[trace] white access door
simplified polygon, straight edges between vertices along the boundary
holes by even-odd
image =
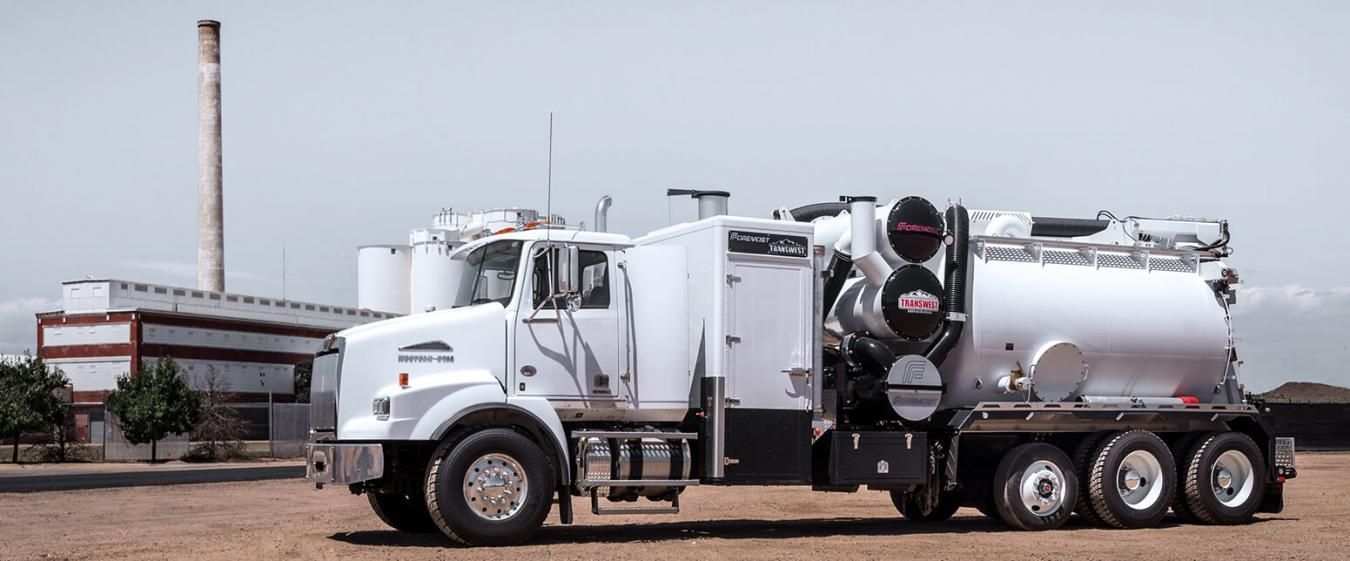
[[[812,288],[811,269],[799,263],[788,263],[732,260],[728,265],[730,293],[727,303],[727,396],[741,401],[737,407],[752,409],[807,410],[810,398],[809,374],[813,361],[811,350],[812,308]]]
[[[613,252],[583,249],[581,253],[582,289],[579,308],[555,310],[550,304],[534,314],[535,301],[545,301],[547,294],[548,265],[541,259],[529,268],[515,329],[515,370],[512,375],[516,395],[540,396],[560,401],[616,400],[619,383],[619,315],[616,295],[610,280],[615,278]]]

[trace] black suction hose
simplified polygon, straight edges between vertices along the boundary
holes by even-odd
[[[925,352],[925,357],[935,365],[940,367],[960,339],[967,315],[965,304],[969,279],[968,259],[969,217],[967,210],[959,204],[954,204],[946,212],[946,222],[949,226],[953,242],[946,250],[945,291],[945,308],[949,315],[939,335]]]
[[[790,211],[795,221],[804,222],[810,222],[818,218],[835,216],[848,209],[848,204],[843,202],[826,202],[810,204],[795,208]],[[777,211],[774,211],[774,218],[781,219]]]
[[[880,373],[883,377],[896,360],[895,354],[884,345],[875,339],[864,336],[858,336],[852,338],[848,346],[848,352],[850,356],[867,370],[874,373]]]
[[[822,318],[828,316],[843,287],[853,265],[851,258],[848,254],[836,250],[833,255],[828,265],[828,275],[823,284]],[[805,205],[791,210],[792,217],[795,221],[808,223],[822,217],[833,217],[844,211],[848,210],[848,202],[825,202]],[[781,219],[776,210],[773,217]]]
[[[831,311],[834,304],[838,298],[853,266],[851,256],[841,251],[836,250],[833,255],[828,266],[828,275],[823,284],[822,299],[822,317],[827,317]]]

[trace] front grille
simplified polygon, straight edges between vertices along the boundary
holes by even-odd
[[[339,349],[315,357],[311,378],[311,386],[310,427],[311,433],[324,432],[334,432],[336,428],[338,376],[341,353]]]

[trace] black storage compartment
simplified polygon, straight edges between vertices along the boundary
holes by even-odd
[[[926,433],[912,432],[843,429],[831,431],[816,441],[813,453],[813,470],[816,484],[837,486],[856,485],[890,486],[923,484],[926,480],[928,450]]]
[[[726,467],[723,482],[729,484],[805,484],[810,482],[811,432],[811,411],[727,408],[726,413],[726,436],[725,453],[730,463]]]

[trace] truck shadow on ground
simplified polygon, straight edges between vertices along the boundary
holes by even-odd
[[[527,545],[545,545],[595,543],[623,543],[703,539],[737,539],[851,537],[1017,532],[1001,522],[980,516],[958,516],[944,523],[916,523],[897,518],[843,518],[778,520],[734,519],[615,525],[544,526]],[[397,547],[443,547],[455,544],[439,534],[407,534],[389,530],[330,534],[329,539],[355,545]],[[1076,517],[1058,531],[1101,530]],[[1176,519],[1168,518],[1158,528],[1169,528],[1181,525]],[[1253,524],[1290,518],[1258,518]]]

